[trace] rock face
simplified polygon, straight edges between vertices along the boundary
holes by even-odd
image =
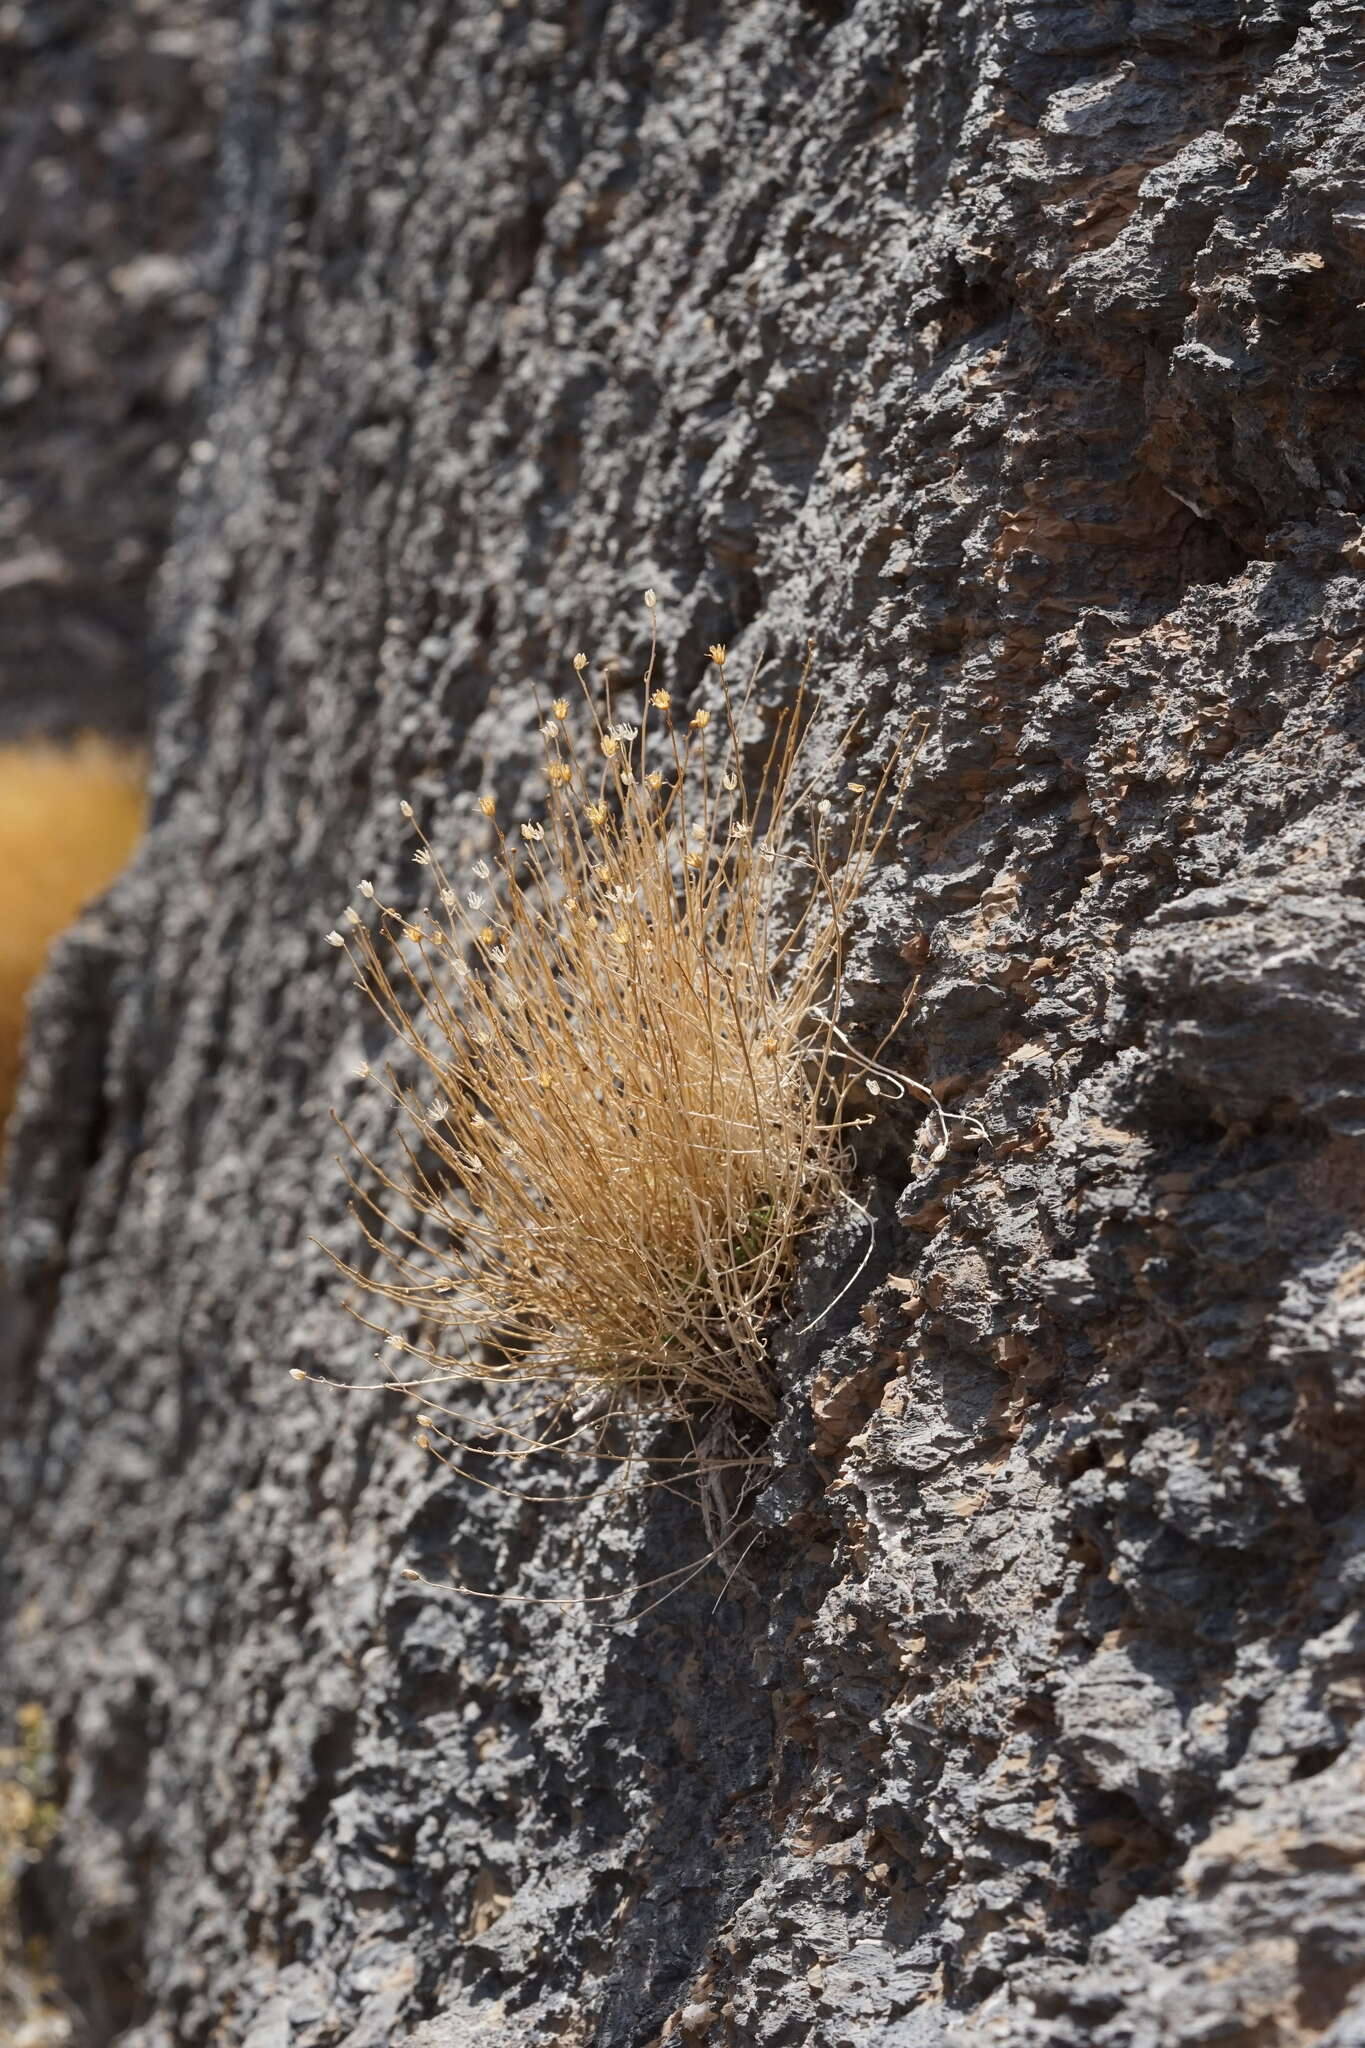
[[[256,0],[240,26],[218,219],[227,244],[210,400],[162,596],[172,687],[159,723],[156,822],[138,868],[68,942],[43,994],[11,1168],[10,1265],[29,1307],[11,1376],[9,1688],[48,1709],[63,1821],[25,1903],[93,2048],[460,2048],[465,2042],[1073,2048],[1365,2039],[1365,1504],[1365,870],[1360,302],[1365,301],[1365,10],[1338,0],[687,6]],[[533,800],[534,683],[562,679],[575,646],[639,674],[643,586],[656,587],[674,686],[696,687],[707,641],[770,651],[769,696],[789,692],[807,633],[831,699],[923,727],[908,818],[869,900],[854,1007],[873,1030],[915,989],[893,1058],[979,1123],[936,1159],[914,1105],[885,1108],[862,1158],[879,1223],[874,1258],[827,1322],[777,1339],[785,1393],[757,1540],[739,1573],[593,1607],[698,1553],[685,1502],[528,1506],[470,1487],[422,1456],[397,1403],[298,1387],[287,1369],[373,1377],[311,1232],[348,1247],[329,1104],[382,1143],[385,1105],[350,1078],[382,1046],[323,937],[361,874],[417,899],[395,802],[410,796],[443,848],[478,852],[477,789]],[[799,1309],[813,1316],[857,1258],[832,1242],[812,1258]],[[405,1569],[519,1597],[484,1601],[403,1578]]]
[[[136,6],[89,0],[13,0],[0,7],[0,556],[0,742],[34,728],[139,731],[146,719],[148,586],[164,550],[197,389],[207,360],[206,325],[213,303],[201,230],[210,195],[229,26],[215,0],[139,0]]]

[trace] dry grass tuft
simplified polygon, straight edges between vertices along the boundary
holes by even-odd
[[[120,870],[140,835],[143,823],[143,767],[139,754],[87,734],[68,747],[44,742],[0,746],[0,1124],[10,1105],[20,1065],[27,991],[44,963],[51,942]]]
[[[650,664],[637,723],[603,723],[585,688],[579,709],[559,697],[542,717],[547,794],[543,814],[504,830],[486,796],[492,857],[453,881],[415,823],[416,861],[434,889],[430,907],[412,914],[381,903],[368,882],[330,943],[344,949],[418,1079],[377,1076],[405,1123],[401,1165],[347,1173],[374,1266],[339,1263],[351,1282],[386,1304],[386,1320],[352,1310],[421,1367],[409,1390],[457,1376],[517,1384],[532,1400],[502,1425],[513,1451],[568,1446],[605,1416],[740,1417],[769,1422],[777,1404],[767,1336],[807,1231],[849,1187],[849,1090],[883,1069],[851,1052],[839,1026],[845,949],[855,908],[904,786],[909,751],[888,741],[880,766],[838,788],[852,733],[812,763],[812,704],[805,686],[747,782],[740,733],[748,705],[732,700],[721,647],[711,649],[714,706],[679,724]],[[422,1443],[457,1441],[424,1414]]]

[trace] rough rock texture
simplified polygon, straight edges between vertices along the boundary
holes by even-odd
[[[1365,1178],[1362,304],[1365,299],[1365,10],[1336,0],[691,4],[256,0],[242,26],[227,129],[225,297],[208,416],[164,591],[176,686],[159,726],[157,822],[139,869],[68,945],[46,990],[12,1172],[11,1258],[31,1302],[10,1446],[12,1687],[52,1711],[65,1822],[28,1901],[93,2043],[133,2048],[461,2048],[467,2043],[1259,2048],[1365,2041]],[[786,1396],[759,1541],[738,1577],[591,1609],[558,1598],[638,1585],[697,1550],[685,1505],[518,1507],[425,1461],[396,1405],[298,1388],[286,1369],[370,1373],[310,1231],[346,1245],[328,1104],[381,1139],[384,1107],[349,1078],[376,1040],[322,935],[362,873],[417,894],[394,804],[410,794],[442,846],[475,853],[485,775],[514,813],[537,752],[527,691],[582,645],[637,671],[643,585],[655,585],[679,688],[712,638],[771,650],[775,698],[808,631],[833,698],[923,723],[910,818],[870,901],[856,999],[870,1029],[917,989],[894,1056],[981,1124],[936,1161],[911,1110],[890,1108],[866,1146],[881,1221],[874,1260],[829,1322],[777,1340]],[[815,1312],[857,1255],[846,1243],[813,1260],[798,1313]],[[544,1600],[485,1602],[403,1579],[403,1569]]]
[[[148,715],[148,584],[164,551],[195,398],[207,358],[206,323],[212,307],[201,230],[212,190],[230,9],[207,0],[8,0],[0,6],[0,740],[36,726],[57,733],[87,726],[136,732]]]

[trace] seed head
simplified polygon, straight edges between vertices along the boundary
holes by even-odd
[[[399,807],[401,815],[408,820],[412,820],[414,816],[413,808],[409,801],[405,799],[400,801]]]
[[[483,815],[490,818],[495,814],[496,802],[493,796],[485,794],[478,799],[478,808]]]
[[[568,785],[572,779],[572,769],[569,764],[562,762],[551,762],[546,769],[547,779],[552,787],[562,787]]]
[[[710,714],[707,709],[703,708],[694,713],[690,722],[692,728],[702,732],[710,722]]]
[[[711,645],[708,649],[708,653],[711,660],[716,666],[723,669],[727,658],[727,650],[724,644],[717,643]]]
[[[644,591],[643,596],[643,600],[647,608],[653,610],[657,604],[657,597],[654,590],[651,588]]]
[[[369,879],[361,879],[357,885],[359,893],[367,899],[373,900],[375,895],[374,885]]]
[[[659,710],[667,710],[671,703],[670,693],[661,688],[652,692],[650,702],[653,707]]]
[[[544,841],[544,829],[540,825],[530,822],[523,822],[519,828],[523,841],[529,844]]]
[[[337,929],[332,929],[325,935],[327,944],[337,948],[344,948],[346,943],[342,934]]]

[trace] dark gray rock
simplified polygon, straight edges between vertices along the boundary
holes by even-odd
[[[63,1764],[63,1829],[29,1901],[94,2042],[141,2048],[679,2042],[753,2048],[1174,2048],[1362,2040],[1365,1330],[1360,809],[1365,609],[1358,306],[1365,301],[1364,8],[1274,0],[1010,7],[771,4],[730,14],[628,0],[591,9],[257,1],[241,25],[223,171],[224,293],[210,395],[162,598],[175,680],[158,727],[156,821],[143,861],[49,982],[12,1156],[11,1244],[30,1301],[7,1458],[12,1690],[48,1703]],[[473,855],[485,775],[510,807],[535,787],[532,695],[579,647],[637,673],[645,585],[658,589],[670,676],[690,690],[709,640],[770,652],[767,693],[789,693],[807,633],[832,703],[923,724],[909,815],[871,892],[853,971],[859,1023],[874,1035],[916,991],[891,1055],[969,1117],[941,1149],[916,1104],[886,1107],[863,1157],[880,1224],[873,1259],[826,1326],[777,1339],[786,1394],[757,1541],[740,1573],[590,1608],[698,1554],[684,1502],[522,1507],[459,1482],[416,1452],[396,1406],[298,1388],[287,1369],[372,1376],[312,1234],[347,1245],[329,1105],[381,1142],[384,1118],[348,1077],[374,1035],[323,936],[359,875],[411,889],[395,803],[411,796],[441,846]],[[813,1252],[798,1321],[833,1294],[848,1245]],[[403,1578],[404,1568],[540,1601],[499,1604]]]
[[[147,650],[149,587],[165,549],[209,346],[213,266],[205,225],[210,208],[223,86],[236,10],[205,0],[145,0],[113,7],[98,0],[14,0],[0,8],[0,544],[0,741],[34,729],[62,734],[85,727],[140,733],[148,717],[152,667]]]

